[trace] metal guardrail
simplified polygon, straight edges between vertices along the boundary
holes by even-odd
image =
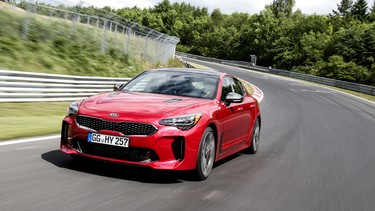
[[[74,76],[54,74],[35,73],[4,70],[0,70],[0,102],[30,102],[53,101],[68,101],[79,100],[101,92],[107,92],[112,90],[114,84],[127,82],[131,78],[118,78],[100,77],[78,76]]]
[[[265,72],[273,74],[299,79],[303,80],[317,83],[331,86],[341,88],[358,92],[371,95],[375,95],[375,87],[366,85],[337,80],[316,76],[305,74],[276,69],[268,67],[257,66],[253,63],[241,61],[225,60],[211,58],[190,54],[180,52],[176,52],[177,56],[191,58],[215,63],[224,64],[232,66],[244,68],[257,71]]]

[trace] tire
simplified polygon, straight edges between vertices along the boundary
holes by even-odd
[[[256,154],[259,148],[260,134],[260,126],[259,119],[257,118],[253,128],[251,141],[252,143],[250,147],[249,148],[249,153],[252,154]]]
[[[213,167],[213,166],[215,159],[215,154],[216,150],[215,145],[215,137],[213,131],[209,126],[204,132],[203,134],[198,152],[197,162],[195,172],[196,176],[198,180],[206,180],[209,175]]]

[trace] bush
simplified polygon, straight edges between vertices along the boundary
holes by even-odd
[[[367,68],[364,67],[356,64],[353,62],[345,62],[342,56],[335,55],[330,57],[328,63],[326,63],[319,71],[318,69],[317,75],[320,76],[336,79],[341,80],[352,82],[361,82],[369,80],[370,76],[370,73]]]

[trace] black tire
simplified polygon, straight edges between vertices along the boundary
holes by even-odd
[[[258,118],[257,118],[253,128],[251,141],[252,143],[252,144],[249,148],[249,150],[248,150],[250,154],[256,154],[259,148],[260,134],[260,123]]]
[[[195,173],[198,180],[203,180],[207,179],[213,167],[213,166],[215,159],[216,148],[215,147],[215,137],[213,131],[209,126],[204,132],[202,137],[201,140],[198,152],[198,154],[196,166]]]

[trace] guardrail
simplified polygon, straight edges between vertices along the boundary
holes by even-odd
[[[241,61],[225,60],[211,58],[190,54],[180,52],[176,52],[176,56],[191,58],[200,60],[205,61],[233,66],[244,68],[257,71],[265,72],[273,74],[299,79],[317,83],[336,87],[354,91],[362,93],[371,95],[375,95],[375,87],[371,86],[354,83],[343,81],[332,79],[322,77],[299,73],[282,70],[266,67],[258,66],[253,63]]]
[[[107,92],[112,90],[114,84],[128,82],[130,78],[93,77],[85,76],[74,76],[54,74],[35,73],[4,70],[0,70],[0,102],[30,102],[53,101],[70,101],[83,99],[89,96],[102,92]]]

